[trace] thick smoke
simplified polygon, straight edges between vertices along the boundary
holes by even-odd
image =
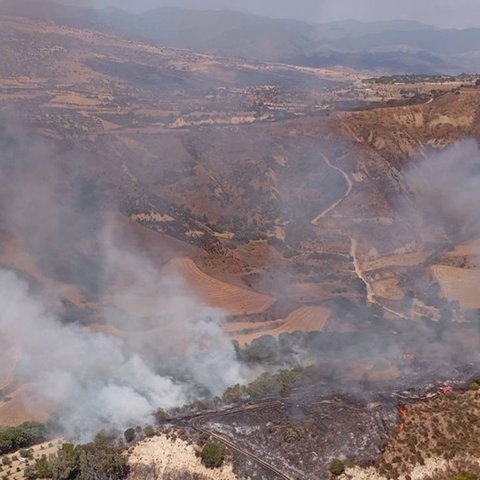
[[[413,191],[416,210],[421,213],[424,226],[441,228],[451,242],[462,240],[480,234],[480,218],[477,207],[480,200],[480,153],[477,142],[472,139],[464,139],[440,152],[436,152],[425,159],[414,161],[412,166],[406,172],[406,181]]]
[[[44,141],[32,138],[20,127],[4,117],[0,123],[0,186],[1,190],[0,231],[5,242],[14,241],[31,254],[42,272],[59,282],[77,286],[101,325],[89,327],[79,322],[81,308],[73,308],[73,321],[65,315],[64,300],[54,286],[45,291],[29,274],[25,280],[13,271],[0,270],[0,332],[15,354],[16,363],[15,378],[18,383],[31,385],[30,394],[22,399],[32,412],[40,405],[50,404],[69,438],[86,441],[102,428],[121,428],[150,421],[155,409],[177,406],[205,394],[219,394],[229,385],[243,381],[233,345],[219,327],[225,319],[223,312],[205,305],[188,291],[173,270],[164,274],[127,239],[127,235],[112,219],[107,201],[81,173],[82,158],[48,146]],[[60,158],[66,157],[74,166],[62,164]]]

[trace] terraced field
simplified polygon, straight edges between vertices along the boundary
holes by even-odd
[[[260,323],[251,323],[250,326],[253,330],[243,334],[248,327],[247,323],[230,324],[227,329],[232,337],[239,342],[241,346],[251,343],[254,339],[264,335],[269,335],[276,338],[285,333],[292,333],[298,331],[308,332],[319,331],[323,331],[327,324],[331,312],[326,308],[319,306],[304,306],[295,310],[288,315],[284,321],[267,322],[262,329]],[[238,330],[233,330],[233,325],[239,325]]]
[[[470,309],[476,309],[480,308],[480,297],[478,291],[478,286],[480,282],[480,270],[466,269],[443,265],[435,265],[431,267],[431,271],[434,278],[439,284],[441,289],[442,295],[450,300],[458,300],[463,308]]]
[[[266,310],[273,304],[275,300],[268,296],[223,282],[212,277],[202,272],[190,258],[186,257],[171,260],[163,269],[163,273],[172,274],[179,274],[184,280],[189,288],[199,296],[205,302],[210,305],[224,310],[233,316],[246,315],[260,313]]]

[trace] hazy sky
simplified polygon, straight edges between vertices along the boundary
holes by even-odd
[[[158,6],[176,6],[202,9],[207,8],[225,8],[246,11],[257,14],[275,17],[294,18],[316,23],[320,23],[334,20],[355,19],[364,21],[396,19],[411,19],[445,27],[480,27],[480,0],[137,0],[133,2],[129,0],[95,0],[103,4],[117,5],[127,9],[144,10]]]

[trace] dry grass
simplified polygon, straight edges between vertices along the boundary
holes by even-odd
[[[184,257],[174,259],[167,264],[163,270],[164,273],[180,274],[184,279],[189,287],[204,301],[209,305],[223,309],[233,316],[260,313],[266,310],[274,303],[274,299],[265,295],[220,281],[202,272],[190,258]]]
[[[162,435],[144,440],[135,446],[129,458],[129,462],[131,467],[130,480],[145,479],[148,471],[148,478],[165,479],[169,478],[176,473],[182,472],[185,475],[180,478],[189,478],[188,475],[192,478],[197,478],[203,480],[236,480],[239,478],[233,473],[231,464],[227,464],[219,469],[208,469],[202,465],[200,459],[196,456],[194,446],[188,444],[184,441],[178,438],[169,438],[165,435]]]
[[[19,461],[20,456],[18,451],[6,456],[12,459],[13,456],[19,459],[12,461],[11,465],[8,466],[0,465],[0,478],[6,475],[9,480],[23,480],[25,477],[24,472],[27,464]],[[62,444],[64,440],[57,438],[31,447],[33,454],[33,460],[28,463],[33,464],[35,460],[40,458],[44,455],[48,457],[56,452]]]
[[[298,331],[306,332],[321,331],[325,329],[328,320],[330,316],[330,311],[326,308],[319,306],[304,306],[290,313],[284,321],[269,322],[266,328],[261,328],[263,324],[255,323],[251,325],[258,327],[255,331],[247,333],[239,333],[238,330],[231,333],[234,339],[238,341],[243,346],[250,343],[256,338],[266,335],[277,337],[284,333],[292,333]]]
[[[468,391],[463,393],[454,393],[446,395],[439,395],[427,401],[408,406],[403,428],[396,433],[386,448],[383,457],[375,466],[365,469],[353,468],[348,471],[348,478],[371,480],[448,480],[463,472],[469,472],[477,474],[480,472],[480,462],[478,455],[480,448],[480,391]]]
[[[440,284],[441,291],[443,296],[450,300],[458,300],[463,308],[468,309],[473,309],[480,308],[480,296],[478,293],[478,286],[480,282],[480,270],[476,270],[464,269],[450,266],[440,265],[435,265],[430,268],[434,279]]]

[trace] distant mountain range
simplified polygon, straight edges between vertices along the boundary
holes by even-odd
[[[369,23],[346,21],[315,25],[295,20],[274,19],[227,10],[199,11],[168,7],[158,8],[143,14],[129,13],[117,8],[106,8],[99,10],[57,4],[49,1],[21,1],[5,0],[0,3],[0,14],[16,15],[74,26],[91,28],[127,36],[159,45],[191,49],[196,51],[231,57],[242,57],[251,60],[281,62],[316,67],[332,66],[336,65],[386,73],[439,73],[480,72],[480,29],[473,28],[462,30],[438,28],[412,21],[403,20]]]

